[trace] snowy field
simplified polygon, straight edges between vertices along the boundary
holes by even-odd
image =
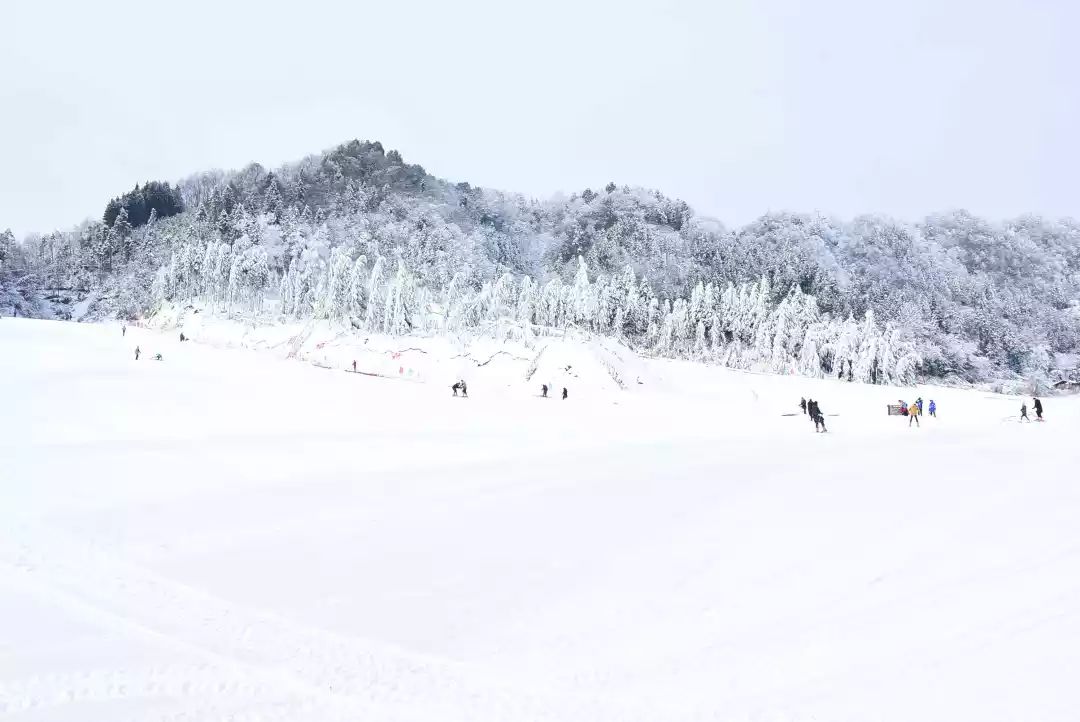
[[[23,721],[391,720],[433,722],[752,720],[756,722],[1076,720],[1080,705],[1080,501],[1079,400],[1046,399],[1047,423],[1017,424],[1020,400],[971,391],[885,388],[738,373],[681,362],[637,361],[648,381],[626,391],[571,386],[569,400],[536,398],[539,384],[471,377],[469,400],[450,398],[450,376],[411,383],[325,369],[252,351],[218,349],[149,330],[0,318],[0,719]],[[940,413],[917,430],[885,412],[886,403],[934,397]],[[796,407],[800,395],[820,399],[831,433],[818,435]]]

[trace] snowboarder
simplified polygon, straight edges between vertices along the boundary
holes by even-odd
[[[921,410],[919,403],[916,401],[909,406],[909,428],[913,421],[918,428],[920,426],[919,417]]]
[[[547,384],[543,384],[542,387],[542,396],[543,398],[547,398],[549,388]]]
[[[568,396],[568,391],[566,387],[565,386],[562,390],[562,400],[566,400]]]
[[[357,370],[357,364],[356,360],[352,360],[352,370],[355,374]]]
[[[138,345],[135,350],[135,361],[139,360],[139,358],[141,351]]]
[[[1020,421],[1030,421],[1030,418],[1028,417],[1027,410],[1026,402],[1022,404]]]
[[[807,414],[807,401],[805,398],[801,398],[800,403],[800,407],[805,416],[806,412]]]
[[[929,403],[929,416],[936,417],[936,403],[932,398]]]
[[[1034,401],[1033,405],[1037,416],[1037,421],[1043,421],[1043,408],[1041,400],[1035,397],[1033,400]]]

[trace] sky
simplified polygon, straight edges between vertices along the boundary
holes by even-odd
[[[1070,0],[913,0],[885,3],[862,0],[569,1],[444,0],[260,2],[256,3],[5,0],[0,8],[0,229],[45,232],[100,216],[107,200],[145,180],[174,180],[211,168],[239,168],[254,160],[270,168],[355,138],[377,140],[440,177],[541,197],[615,183],[648,186],[688,201],[698,212],[737,226],[771,210],[815,211],[844,218],[875,211],[913,220],[932,212],[960,207],[996,219],[1029,212],[1080,217],[1076,173],[1080,166],[1080,47],[1069,34],[1080,20],[1080,7]]]

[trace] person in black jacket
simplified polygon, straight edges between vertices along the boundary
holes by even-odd
[[[803,413],[806,414],[807,412],[807,401],[805,398],[801,398],[800,403],[800,407]]]
[[[542,387],[542,396],[543,398],[547,398],[549,389],[547,384],[543,384]]]
[[[562,390],[562,400],[566,400],[568,396],[568,391],[566,387],[565,386]]]
[[[827,432],[827,429],[825,425],[824,416],[819,404],[815,401],[814,408],[814,415],[813,419],[815,424],[815,431]]]
[[[1043,420],[1043,408],[1041,400],[1035,397],[1033,400],[1034,411],[1035,410],[1038,422]]]

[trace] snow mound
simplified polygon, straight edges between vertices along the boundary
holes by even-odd
[[[325,368],[414,383],[451,384],[460,379],[466,380],[473,392],[536,395],[546,383],[554,396],[567,387],[569,394],[588,396],[647,388],[656,381],[645,361],[626,345],[614,340],[568,330],[552,336],[528,336],[515,341],[482,337],[397,337],[365,333],[322,321],[261,325],[213,315],[195,306],[163,305],[144,325],[157,331],[183,333],[187,339],[221,348],[236,348],[269,352],[278,357],[300,360]]]

